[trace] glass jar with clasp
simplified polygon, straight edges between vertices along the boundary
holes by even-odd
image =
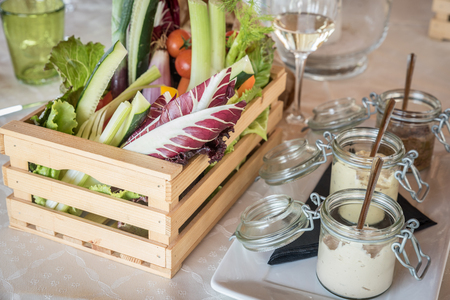
[[[321,219],[321,224],[316,271],[317,278],[324,287],[333,293],[342,297],[362,299],[374,297],[386,291],[392,284],[396,259],[405,267],[409,269],[411,275],[417,280],[421,280],[425,276],[431,261],[430,257],[424,254],[418,241],[413,234],[419,224],[417,220],[412,219],[405,223],[403,212],[399,204],[385,194],[375,192],[369,208],[369,215],[374,213],[382,216],[378,222],[364,227],[360,230],[356,228],[355,218],[347,218],[349,211],[361,210],[365,195],[365,189],[350,189],[337,192],[325,198],[315,193],[311,194],[310,199],[319,207],[313,211],[308,206],[285,195],[272,195],[264,198],[251,205],[242,213],[240,222],[232,238],[236,238],[247,249],[253,251],[269,251],[280,247],[298,238],[305,232],[313,230],[314,226],[314,219]],[[417,259],[417,266],[412,266],[404,247],[408,240],[412,243]]]
[[[366,97],[364,101],[377,107],[377,125],[378,127],[384,113],[387,102],[392,98],[396,101],[396,108],[393,112],[387,130],[398,136],[402,141],[407,151],[416,150],[418,155],[415,161],[415,165],[419,171],[429,167],[431,163],[434,147],[435,137],[444,145],[447,152],[450,152],[450,145],[446,140],[442,130],[444,126],[450,132],[450,125],[449,121],[450,115],[450,109],[446,109],[443,113],[440,101],[432,95],[418,90],[411,90],[408,99],[408,104],[406,110],[401,110],[403,104],[404,94],[404,89],[388,90],[380,94],[370,93],[371,103]]]
[[[372,146],[376,139],[379,130],[375,128],[358,127],[346,129],[335,135],[328,132],[323,133],[327,143],[317,139],[315,148],[303,139],[296,140],[295,147],[291,145],[292,141],[288,141],[273,149],[283,148],[283,151],[269,151],[269,153],[280,153],[279,157],[270,163],[266,161],[260,170],[260,176],[269,185],[275,185],[290,181],[297,180],[311,173],[327,162],[327,156],[333,156],[330,189],[330,193],[350,188],[366,188],[373,158],[369,157]],[[417,152],[413,150],[406,152],[401,139],[388,131],[382,138],[378,154],[383,157],[383,167],[375,190],[386,194],[395,200],[398,196],[399,185],[409,192],[412,198],[418,202],[423,202],[429,191],[429,185],[421,179],[420,173],[414,165],[414,161],[417,157]],[[413,175],[417,186],[416,190],[413,189],[406,175],[410,171]],[[297,195],[296,191],[292,189],[284,192],[290,195]],[[295,188],[299,189],[298,181]]]
[[[315,141],[321,138],[324,132],[337,133],[348,128],[352,128],[358,126],[370,117],[370,116],[376,112],[371,111],[370,102],[367,98],[362,98],[362,104],[358,104],[354,98],[348,97],[344,98],[341,98],[329,101],[319,105],[313,109],[313,116],[307,121],[309,129],[306,138],[311,144],[315,144]]]

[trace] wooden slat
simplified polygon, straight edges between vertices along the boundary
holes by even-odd
[[[64,235],[62,239],[44,234],[37,231],[28,227],[18,226],[10,224],[10,227],[14,229],[19,230],[37,235],[65,245],[71,246],[75,248],[98,256],[109,259],[113,261],[121,263],[156,275],[167,278],[172,278],[181,266],[177,267],[176,271],[173,269],[169,269],[151,264],[149,266],[136,264],[132,262],[123,259],[119,256],[111,255],[94,250],[90,248],[85,247],[77,242],[74,243],[70,241],[80,241],[78,240]]]
[[[0,134],[0,154],[5,154],[4,139],[4,135],[2,134]]]
[[[450,22],[443,21],[441,20],[433,19],[430,21],[429,30],[429,36],[432,38],[440,40],[446,39],[450,39]]]
[[[180,204],[176,207],[168,214],[166,223],[170,226],[171,230],[170,239],[171,242],[175,240],[173,237],[177,234],[178,230],[192,215],[197,209],[216,188],[236,167],[258,144],[262,140],[261,137],[256,134],[251,134],[243,137],[235,146],[235,150],[231,153],[227,155],[192,188]],[[268,132],[272,132],[274,128],[282,118],[282,104],[277,103],[269,115]]]
[[[28,172],[28,161],[24,160],[20,157],[13,156],[11,157],[10,158],[10,165],[22,170],[25,172]],[[24,200],[31,201],[32,201],[32,197],[31,193],[28,190],[24,189],[26,190],[21,190],[15,191],[15,196]]]
[[[270,133],[274,131],[275,130],[275,126],[282,120],[283,116],[283,105],[284,105],[283,101],[278,101],[274,103],[273,103],[271,107],[270,116],[267,126],[267,132]]]
[[[25,122],[27,122],[31,124],[33,123],[32,121],[30,122],[31,117],[32,117],[36,115],[40,116],[43,111],[44,111],[45,107],[48,104],[45,104],[43,105],[27,115],[21,119],[20,120],[20,121]]]
[[[446,13],[448,16],[450,13],[450,1],[446,0],[434,0],[432,4],[432,10],[433,12]]]
[[[159,159],[151,157],[130,151],[73,136],[53,130],[18,121],[12,121],[0,128],[0,134],[28,141],[32,143],[41,145],[49,149],[55,149],[63,151],[89,159],[117,166],[123,169],[131,170],[166,180],[170,180],[182,171],[182,166]],[[9,155],[12,154],[11,150]]]
[[[24,222],[34,225],[84,241],[121,253],[135,257],[139,259],[165,267],[165,246],[161,244],[153,243],[146,239],[135,236],[131,234],[86,220],[64,213],[52,210],[9,196],[7,199],[11,213],[11,217]]]
[[[226,144],[228,144],[239,136],[253,121],[267,106],[277,101],[279,95],[285,90],[286,80],[286,74],[283,69],[280,77],[277,78],[270,83],[264,90],[263,96],[252,101],[248,106],[235,126],[235,132],[231,134]],[[170,191],[167,195],[166,201],[169,202],[177,201],[178,196],[191,184],[193,178],[197,178],[206,168],[209,164],[209,158],[204,155],[196,157],[190,161],[188,165],[184,168],[183,172],[170,182],[168,188]]]
[[[258,150],[228,182],[197,216],[182,233],[176,243],[167,249],[167,258],[166,267],[170,268],[173,265],[177,265],[187,257],[203,238],[214,226],[248,187],[252,184],[254,179],[257,175],[262,164],[262,159],[266,152],[281,142],[282,134],[282,129],[276,129],[268,141],[261,146]]]
[[[130,169],[123,169],[121,166],[107,163],[60,150],[26,140],[19,139],[15,137],[7,135],[5,138],[6,153],[10,156],[12,162],[16,158],[27,157],[28,161],[51,168],[59,170],[66,169],[74,169],[85,173],[95,178],[101,182],[135,192],[141,194],[150,196],[150,205],[158,206],[158,201],[164,201],[165,197],[165,189],[166,180]],[[123,150],[125,155],[129,152]]]
[[[155,210],[146,206],[100,193],[81,187],[76,186],[57,180],[10,167],[5,167],[4,172],[9,179],[9,187],[16,191],[27,191],[32,194],[61,203],[111,219],[120,221],[162,234],[167,234],[168,230],[165,221],[165,213],[161,211]]]

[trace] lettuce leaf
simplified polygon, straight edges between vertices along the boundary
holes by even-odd
[[[267,107],[247,128],[241,133],[240,137],[242,137],[247,134],[255,133],[262,137],[263,139],[267,141],[267,126],[270,108],[271,107]]]
[[[274,48],[275,43],[270,36],[266,35],[263,38],[253,43],[249,48],[247,53],[251,62],[254,71],[255,81],[254,86],[259,87],[263,87],[267,85],[270,79],[270,72],[274,58],[275,46]]]
[[[113,192],[111,189],[111,186],[99,184],[98,185],[90,186],[89,189],[95,191],[102,193],[119,198],[126,200],[129,200],[138,199],[143,196],[139,194],[132,192],[124,190],[118,190]]]
[[[83,44],[80,39],[72,36],[67,39],[69,40],[59,42],[52,50],[49,61],[45,66],[46,71],[47,70],[55,69],[60,75],[62,79],[62,89],[65,93],[71,86],[73,91],[77,91],[80,87],[84,87],[88,80],[96,65],[104,53],[104,46],[99,43],[91,43]]]
[[[47,120],[44,125],[47,128],[51,129],[70,134],[73,134],[73,130],[77,127],[76,115],[74,107],[67,102],[64,102],[60,100],[55,100],[52,105],[51,110],[48,116]]]

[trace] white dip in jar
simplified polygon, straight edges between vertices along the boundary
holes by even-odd
[[[323,286],[331,292],[342,297],[360,299],[370,298],[382,294],[392,285],[396,257],[391,248],[392,244],[398,241],[397,235],[404,225],[403,212],[397,203],[385,195],[375,192],[370,208],[375,212],[382,215],[381,220],[369,227],[365,227],[361,230],[356,229],[356,224],[341,216],[342,208],[360,207],[364,199],[365,190],[359,189],[350,189],[333,194],[323,203],[321,211],[321,231],[319,241],[318,258],[316,272],[319,280]]]

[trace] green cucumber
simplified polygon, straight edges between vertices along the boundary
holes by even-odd
[[[128,74],[129,86],[142,74],[148,69],[150,57],[151,42],[155,16],[159,0],[135,0],[133,6],[130,24],[130,30],[127,45],[129,53],[128,58]]]
[[[111,118],[106,127],[99,138],[98,142],[109,145],[116,134],[129,115],[131,110],[131,104],[127,101],[121,103]]]
[[[237,78],[235,86],[236,89],[240,87],[244,82],[254,74],[254,71],[251,63],[250,60],[247,55],[232,65],[231,66],[232,69],[230,78],[232,79]]]
[[[123,124],[111,142],[110,145],[118,147],[120,145],[134,132],[145,119],[150,108],[150,104],[143,95],[138,91],[131,104],[131,111],[127,119]]]
[[[96,108],[116,69],[127,53],[127,52],[123,45],[118,40],[102,57],[96,66],[89,78],[81,94],[76,107],[76,119],[79,127],[94,114]]]

